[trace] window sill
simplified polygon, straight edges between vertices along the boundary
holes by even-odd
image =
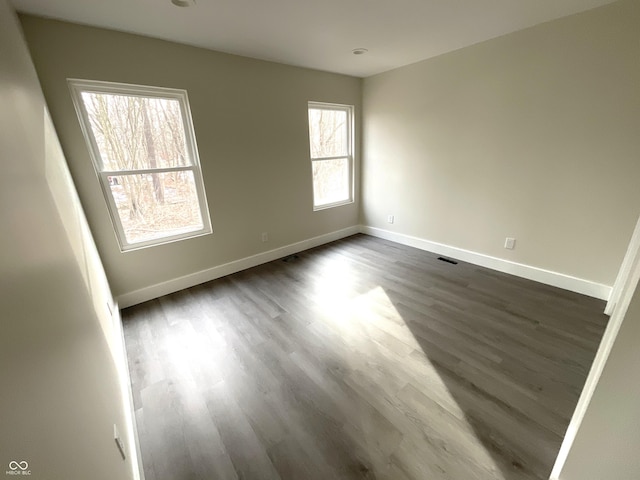
[[[346,200],[322,205],[313,207],[313,211],[319,211],[328,209],[341,206],[352,204],[354,203],[354,199],[350,199]]]

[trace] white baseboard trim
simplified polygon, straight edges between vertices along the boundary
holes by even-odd
[[[470,263],[535,281],[608,301],[613,287],[583,279],[466,250],[412,236],[374,227],[360,225],[339,230],[230,262],[127,293],[120,295],[117,299],[120,308],[125,308],[219,278],[311,248],[359,233],[366,234],[453,258]]]
[[[370,235],[456,259],[502,272],[582,294],[604,300],[608,300],[613,287],[572,276],[498,258],[404,234],[369,226],[360,226],[360,232]]]
[[[361,228],[357,225],[291,244],[210,268],[117,296],[117,302],[122,309],[197,285],[253,267],[318,246],[359,233]]]

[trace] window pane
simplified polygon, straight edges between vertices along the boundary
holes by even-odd
[[[194,179],[193,171],[174,172],[139,175],[135,174],[114,176],[109,176],[109,184],[124,231],[127,242],[131,244],[201,230],[203,226]]]
[[[102,93],[82,92],[82,98],[97,145],[102,163],[101,170],[114,171],[171,167],[192,165],[186,146],[185,135],[179,101],[174,99],[132,96]]]
[[[343,201],[350,200],[349,171],[349,162],[348,158],[339,159],[316,161],[312,162],[313,174],[314,202],[315,206],[320,206]]]
[[[331,157],[345,155],[349,155],[348,120],[347,110],[333,110],[309,108],[309,122],[311,158]]]

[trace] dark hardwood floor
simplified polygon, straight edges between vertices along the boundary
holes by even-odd
[[[361,234],[301,253],[288,261],[279,260],[122,311],[145,480],[220,479],[273,479],[502,480],[547,479],[608,319],[603,312],[605,302],[460,262],[457,266],[437,260],[439,256]]]

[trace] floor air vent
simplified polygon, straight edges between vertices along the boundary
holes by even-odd
[[[438,260],[455,265],[459,263],[458,262],[454,260],[448,258],[442,257],[438,257]]]
[[[295,261],[299,258],[298,255],[294,254],[283,258],[282,261],[287,262],[287,263]]]

